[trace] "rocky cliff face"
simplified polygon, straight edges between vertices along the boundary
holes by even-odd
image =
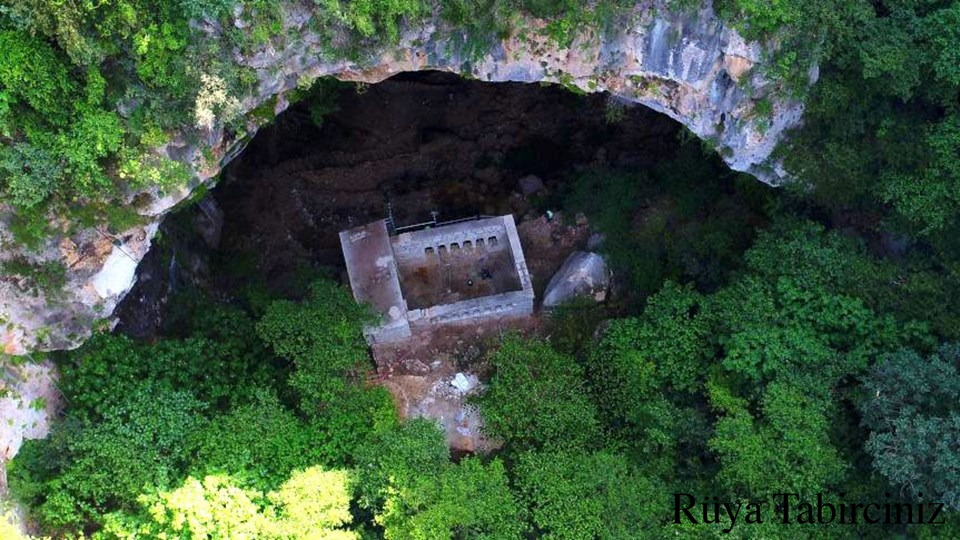
[[[24,260],[36,265],[55,260],[67,267],[65,284],[60,291],[42,291],[18,278],[0,275],[0,320],[4,321],[3,352],[18,355],[31,351],[70,348],[81,343],[97,320],[109,319],[114,307],[135,282],[137,264],[147,252],[162,217],[203,183],[209,182],[264,122],[262,111],[266,108],[277,114],[287,107],[286,93],[321,76],[374,83],[404,71],[437,70],[453,72],[485,81],[553,82],[588,92],[606,91],[627,101],[639,103],[670,116],[710,143],[733,169],[748,172],[770,185],[779,183],[785,174],[769,156],[785,131],[799,123],[803,105],[777,98],[774,84],[764,78],[760,45],[745,42],[735,31],[723,25],[709,6],[692,13],[676,14],[655,6],[638,6],[633,20],[614,35],[583,35],[568,49],[559,49],[536,31],[544,26],[536,20],[525,21],[525,27],[493,47],[482,59],[472,61],[456,52],[456,36],[436,23],[407,29],[399,46],[382,51],[365,63],[325,60],[318,37],[309,30],[310,10],[297,3],[285,12],[286,35],[295,37],[246,57],[237,56],[238,63],[254,70],[258,79],[250,95],[238,101],[241,113],[246,115],[246,133],[234,133],[218,118],[198,133],[194,126],[185,126],[182,134],[156,152],[189,165],[196,175],[190,186],[165,194],[155,192],[134,194],[148,223],[116,236],[89,228],[51,239],[37,253],[5,248],[3,258]],[[0,237],[8,238],[9,209],[0,208]],[[221,29],[198,24],[213,40]]]

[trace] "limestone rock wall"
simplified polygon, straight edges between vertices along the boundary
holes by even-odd
[[[589,92],[607,91],[623,100],[644,105],[677,119],[699,137],[710,142],[732,169],[751,173],[760,180],[776,186],[785,176],[769,155],[786,130],[800,123],[803,104],[777,99],[774,85],[763,77],[763,52],[759,44],[745,42],[736,32],[719,21],[709,5],[695,12],[676,14],[656,5],[639,4],[631,21],[614,34],[581,36],[569,49],[559,49],[537,33],[544,23],[530,19],[512,36],[497,44],[480,60],[465,58],[454,44],[459,37],[436,22],[406,29],[400,45],[377,53],[362,63],[326,59],[317,36],[309,28],[311,11],[298,2],[285,9],[286,39],[280,44],[271,45],[250,56],[237,55],[237,62],[256,71],[257,81],[249,96],[237,97],[247,122],[244,132],[236,133],[218,121],[202,132],[191,126],[156,152],[189,165],[196,174],[191,185],[170,193],[133,193],[148,223],[117,235],[93,229],[75,231],[50,240],[38,251],[24,251],[9,244],[10,209],[0,205],[0,234],[4,247],[0,260],[19,258],[37,264],[58,260],[67,268],[63,291],[39,291],[13,276],[0,276],[0,320],[3,324],[2,347],[6,354],[21,355],[30,351],[71,348],[81,343],[97,320],[109,319],[114,308],[136,280],[136,264],[146,254],[162,217],[200,185],[211,181],[225,163],[238,154],[263,121],[249,112],[269,106],[277,114],[289,106],[284,94],[321,76],[374,83],[404,71],[439,70],[459,73],[485,81],[554,82]],[[755,106],[761,98],[772,104],[772,113],[761,117]],[[204,28],[215,35],[218,28]]]

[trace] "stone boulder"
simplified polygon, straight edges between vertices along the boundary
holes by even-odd
[[[543,306],[547,308],[555,307],[574,298],[591,298],[599,302],[605,300],[610,284],[610,273],[603,257],[598,254],[590,252],[577,251],[570,255],[548,283],[543,300]]]
[[[518,186],[523,196],[528,196],[536,194],[544,190],[545,186],[542,179],[535,175],[528,175],[518,180]]]

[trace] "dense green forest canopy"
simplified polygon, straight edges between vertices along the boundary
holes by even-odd
[[[483,360],[490,373],[489,388],[477,401],[491,436],[504,444],[496,453],[452,460],[441,432],[428,421],[400,421],[387,390],[370,383],[372,366],[360,329],[370,315],[334,282],[320,277],[304,298],[265,298],[254,282],[231,299],[181,297],[163,338],[147,343],[103,332],[77,351],[57,355],[68,409],[47,440],[28,442],[8,470],[11,491],[49,535],[106,538],[661,538],[863,538],[960,536],[960,305],[960,73],[960,2],[844,0],[789,2],[727,0],[715,2],[717,12],[749,38],[769,43],[771,75],[807,106],[804,124],[779,149],[798,188],[775,196],[701,158],[697,144],[685,143],[677,160],[648,171],[590,170],[574,175],[561,203],[566,210],[585,212],[607,238],[603,248],[625,289],[617,306],[567,306],[555,313],[547,336],[506,335]],[[272,1],[60,2],[19,0],[0,5],[0,184],[4,200],[17,207],[13,230],[26,245],[46,236],[48,212],[120,227],[136,218],[112,205],[129,188],[168,187],[190,176],[182,164],[157,159],[150,151],[183,126],[204,126],[209,109],[197,110],[197,97],[221,114],[252,85],[251,74],[232,63],[231,50],[251,51],[281,34],[280,5]],[[672,524],[673,492],[768,504],[772,490],[857,504],[875,502],[887,493],[904,502],[941,501],[950,509],[941,527],[852,524],[797,528],[765,524]],[[549,19],[548,32],[563,45],[583,25],[610,29],[633,4],[620,1],[440,0],[440,15],[472,36],[463,44],[479,53],[522,12]],[[316,3],[315,29],[329,40],[329,54],[362,59],[365,50],[396,41],[401,26],[429,16],[436,6],[415,0],[328,1]],[[672,214],[637,226],[631,200],[663,196]],[[226,24],[225,42],[204,39],[203,25],[227,23],[238,8],[250,31]],[[907,249],[877,248],[895,234]],[[677,1],[670,8],[692,10],[693,2]],[[807,86],[814,65],[820,80]]]
[[[223,304],[199,297],[185,298],[166,338],[147,344],[116,334],[101,334],[61,360],[61,387],[70,407],[48,439],[28,442],[9,468],[11,489],[48,533],[66,537],[84,530],[96,538],[239,538],[243,531],[260,538],[415,538],[652,538],[674,533],[699,538],[725,526],[677,527],[671,523],[672,493],[715,494],[727,500],[769,500],[771,488],[809,498],[821,493],[848,503],[872,501],[887,489],[910,499],[923,493],[958,510],[957,421],[958,345],[941,345],[931,322],[898,315],[899,302],[921,300],[906,290],[893,305],[886,296],[885,263],[869,255],[861,245],[810,221],[780,218],[758,235],[729,281],[710,293],[667,280],[636,315],[609,320],[597,342],[582,317],[593,308],[573,306],[557,315],[551,339],[508,335],[485,361],[492,374],[487,391],[477,399],[489,435],[504,443],[498,452],[451,461],[442,432],[428,420],[399,421],[388,392],[369,383],[370,363],[360,329],[368,315],[340,286],[321,278],[305,299]],[[824,537],[884,536],[892,531],[863,523],[820,530]],[[789,529],[765,531],[770,537],[792,537]]]

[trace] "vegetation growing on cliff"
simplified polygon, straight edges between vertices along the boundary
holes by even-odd
[[[235,52],[250,53],[272,41],[289,40],[284,22],[289,7],[276,0],[201,2],[144,2],[133,0],[110,4],[69,3],[57,5],[17,0],[0,13],[0,138],[0,183],[5,199],[18,209],[12,229],[28,244],[45,235],[48,211],[69,214],[95,201],[122,199],[129,189],[172,188],[190,177],[184,165],[150,152],[186,126],[209,127],[215,119],[242,135],[245,121],[236,116],[238,101],[250,94],[256,81],[253,70],[235,63]],[[748,38],[769,41],[770,73],[808,102],[805,126],[783,148],[783,155],[801,183],[812,185],[823,203],[835,207],[888,206],[895,210],[890,225],[921,234],[954,229],[960,204],[957,148],[960,144],[956,105],[960,75],[956,67],[959,18],[954,2],[910,3],[829,0],[811,4],[727,0],[717,3],[716,9]],[[437,10],[452,26],[464,29],[468,56],[482,53],[494,37],[519,28],[520,13],[546,19],[545,35],[564,47],[587,29],[607,30],[634,6],[625,0],[607,0],[591,3],[526,0],[455,0],[390,2],[370,0],[361,2],[328,2],[312,7],[311,29],[317,32],[330,56],[362,58],[363,52],[397,41],[401,25],[416,25]],[[810,71],[816,65],[820,81],[808,91]],[[696,5],[675,1],[674,8],[692,10]]]
[[[803,184],[812,186],[818,202],[832,208],[890,207],[894,212],[889,217],[891,227],[929,236],[955,237],[960,213],[960,114],[958,110],[960,80],[960,6],[949,0],[917,3],[909,1],[828,0],[808,3],[726,0],[717,4],[718,11],[748,37],[779,44],[769,54],[789,86],[806,98],[805,124],[780,150],[790,169]],[[819,74],[819,80],[807,91],[812,68]]]
[[[203,131],[221,124],[242,136],[247,122],[239,116],[240,100],[252,94],[257,82],[253,69],[236,63],[236,54],[251,54],[269,44],[296,38],[285,24],[295,6],[278,0],[172,1],[155,2],[131,0],[113,3],[68,2],[55,4],[15,0],[0,11],[0,180],[0,194],[16,209],[12,230],[20,243],[33,248],[52,231],[48,222],[51,213],[68,217],[102,201],[125,203],[132,191],[155,188],[166,190],[184,185],[190,178],[189,165],[153,151],[170,142],[175,133],[185,133],[188,139],[201,137]],[[595,6],[525,0],[486,2],[473,0],[335,1],[313,5],[308,29],[317,33],[328,57],[361,60],[384,45],[398,42],[401,25],[415,25],[431,16],[436,8],[450,23],[462,26],[473,46],[467,57],[479,55],[495,36],[513,28],[521,12],[550,19],[546,34],[566,46],[585,24],[607,20],[630,5],[622,0],[604,0]],[[103,215],[98,218],[119,229],[123,224]]]

